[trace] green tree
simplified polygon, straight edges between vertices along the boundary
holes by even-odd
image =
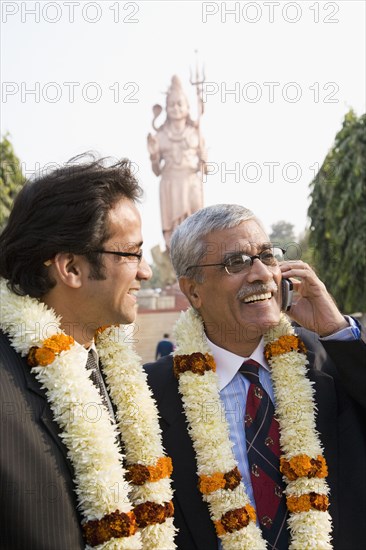
[[[301,232],[298,238],[298,242],[300,254],[300,259],[305,262],[311,265],[312,266],[314,265],[313,254],[313,250],[310,246],[309,244],[310,230],[306,229],[302,232]]]
[[[351,110],[345,117],[342,128],[336,136],[334,145],[327,155],[317,175],[311,183],[311,202],[308,212],[311,222],[309,242],[313,250],[313,259],[318,273],[334,297],[341,310],[347,313],[354,311],[366,311],[366,165],[366,114],[359,117]]]
[[[294,227],[291,223],[281,220],[271,225],[271,232],[269,236],[271,242],[276,243],[282,246],[286,247],[287,244],[295,241]]]
[[[0,230],[3,228],[9,216],[12,204],[15,197],[23,185],[25,180],[22,173],[20,161],[15,153],[7,133],[0,142],[0,196],[1,200],[0,215]]]
[[[303,232],[300,236],[295,237],[294,224],[281,220],[271,225],[271,232],[269,236],[271,242],[281,247],[286,250],[285,258],[289,260],[296,260],[300,259],[311,264],[311,254],[309,248],[307,232]]]

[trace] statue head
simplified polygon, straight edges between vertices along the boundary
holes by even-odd
[[[187,119],[189,115],[189,106],[188,101],[185,95],[180,81],[178,77],[174,75],[172,78],[171,83],[167,93],[166,107],[167,115],[168,119],[175,120]]]

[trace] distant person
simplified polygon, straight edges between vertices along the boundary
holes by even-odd
[[[170,334],[166,333],[163,336],[163,340],[159,341],[157,345],[155,357],[156,360],[173,352],[174,348],[173,344],[169,339],[169,335]]]

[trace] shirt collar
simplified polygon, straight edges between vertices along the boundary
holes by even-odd
[[[238,371],[243,362],[249,358],[249,357],[243,357],[235,354],[218,346],[209,340],[206,335],[207,342],[216,364],[216,372],[218,377],[219,389],[220,391],[229,384]],[[268,371],[269,369],[264,356],[264,341],[262,337],[257,347],[250,356],[250,358],[256,361],[264,368]]]
[[[75,345],[78,347],[79,347],[81,354],[82,352],[85,358],[85,364],[86,364],[88,356],[89,351],[92,350],[94,357],[98,365],[99,357],[98,352],[95,343],[95,341],[93,340],[91,345],[87,348],[75,341]]]

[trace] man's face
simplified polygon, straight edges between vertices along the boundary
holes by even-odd
[[[280,284],[281,274],[278,264],[269,266],[262,263],[259,259],[255,259],[252,266],[238,273],[229,275],[224,268],[219,266],[202,268],[204,279],[203,283],[195,283],[190,298],[193,304],[199,311],[204,321],[206,334],[216,344],[235,353],[245,355],[244,351],[255,348],[262,334],[271,326],[278,324],[280,316],[280,294],[277,290]],[[230,255],[236,253],[243,253],[253,255],[260,253],[263,249],[268,248],[269,239],[256,221],[252,220],[243,221],[238,227],[212,232],[206,238],[206,249],[207,253],[200,263],[221,263]]]
[[[128,324],[134,321],[136,316],[136,293],[140,288],[141,280],[151,278],[151,270],[143,257],[140,265],[135,257],[121,257],[111,254],[103,254],[104,274],[106,280],[97,280],[86,277],[83,282],[84,294],[83,299],[89,303],[88,316],[90,322],[99,326],[106,324]],[[141,221],[139,213],[134,203],[126,199],[120,199],[109,212],[109,229],[110,237],[103,245],[103,250],[123,252],[129,252],[140,253],[142,244]]]

